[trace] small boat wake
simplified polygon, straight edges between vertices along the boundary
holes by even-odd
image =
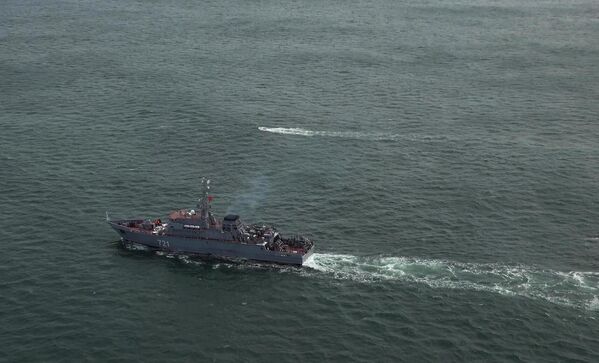
[[[450,139],[446,136],[440,136],[420,135],[408,134],[404,135],[400,134],[394,134],[370,132],[346,131],[322,131],[310,130],[299,128],[265,127],[258,127],[259,131],[285,135],[293,135],[309,137],[319,136],[322,137],[331,137],[352,139],[376,141],[397,141],[401,140],[416,141],[427,141],[431,142]]]
[[[345,279],[363,282],[372,282],[394,280],[425,285],[432,288],[472,290],[490,292],[508,296],[520,296],[548,301],[553,303],[591,310],[599,310],[599,272],[585,272],[577,271],[563,272],[520,265],[510,265],[454,262],[441,260],[400,257],[361,257],[337,254],[315,254],[303,265],[338,279]]]

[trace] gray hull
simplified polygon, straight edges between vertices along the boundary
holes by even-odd
[[[169,235],[165,234],[160,235],[149,232],[142,232],[128,228],[116,223],[108,222],[120,235],[123,240],[129,241],[157,249],[177,253],[186,253],[203,255],[208,257],[242,259],[276,263],[282,264],[301,265],[312,255],[314,249],[312,248],[304,254],[291,252],[273,251],[266,249],[264,245],[257,244],[222,241]]]

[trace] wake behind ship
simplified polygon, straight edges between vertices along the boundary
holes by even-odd
[[[302,265],[314,251],[314,244],[312,240],[302,236],[284,237],[272,226],[254,224],[250,225],[242,223],[238,215],[228,214],[222,220],[217,220],[210,210],[210,203],[212,198],[209,194],[209,180],[202,179],[203,195],[199,200],[195,209],[183,209],[174,211],[169,214],[166,223],[159,219],[126,219],[112,220],[107,217],[108,224],[120,234],[122,242],[131,242],[147,246],[153,249],[218,258],[250,260],[283,264]]]

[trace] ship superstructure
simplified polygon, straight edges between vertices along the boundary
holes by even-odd
[[[112,220],[107,217],[107,221],[120,235],[122,241],[141,244],[156,249],[172,252],[199,255],[220,258],[261,261],[285,264],[302,265],[313,252],[314,244],[312,240],[302,236],[283,237],[274,227],[266,225],[242,223],[238,215],[228,214],[220,221],[212,214],[210,205],[212,198],[209,194],[210,180],[202,179],[202,196],[198,201],[195,209],[182,209],[171,212],[164,223],[161,219],[124,219]]]

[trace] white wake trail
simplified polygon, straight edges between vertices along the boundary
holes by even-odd
[[[374,140],[397,140],[403,137],[401,135],[381,133],[360,132],[344,131],[322,131],[310,130],[299,128],[266,127],[257,127],[260,131],[278,134],[289,135],[294,135],[310,137],[316,136],[327,137],[332,137],[353,139]]]
[[[264,127],[260,126],[258,130],[271,133],[285,135],[292,135],[308,137],[328,137],[352,139],[372,141],[396,141],[431,142],[456,141],[456,138],[445,135],[428,135],[411,133],[409,134],[396,134],[377,132],[345,131],[327,131],[311,130],[300,128],[268,127]]]
[[[366,282],[395,280],[427,285],[432,288],[463,289],[491,292],[499,294],[541,299],[554,303],[594,310],[598,309],[597,295],[599,295],[599,272],[588,272],[576,271],[564,272],[519,265],[511,265],[455,262],[440,260],[403,257],[361,257],[337,254],[314,254],[304,265],[337,278]]]

